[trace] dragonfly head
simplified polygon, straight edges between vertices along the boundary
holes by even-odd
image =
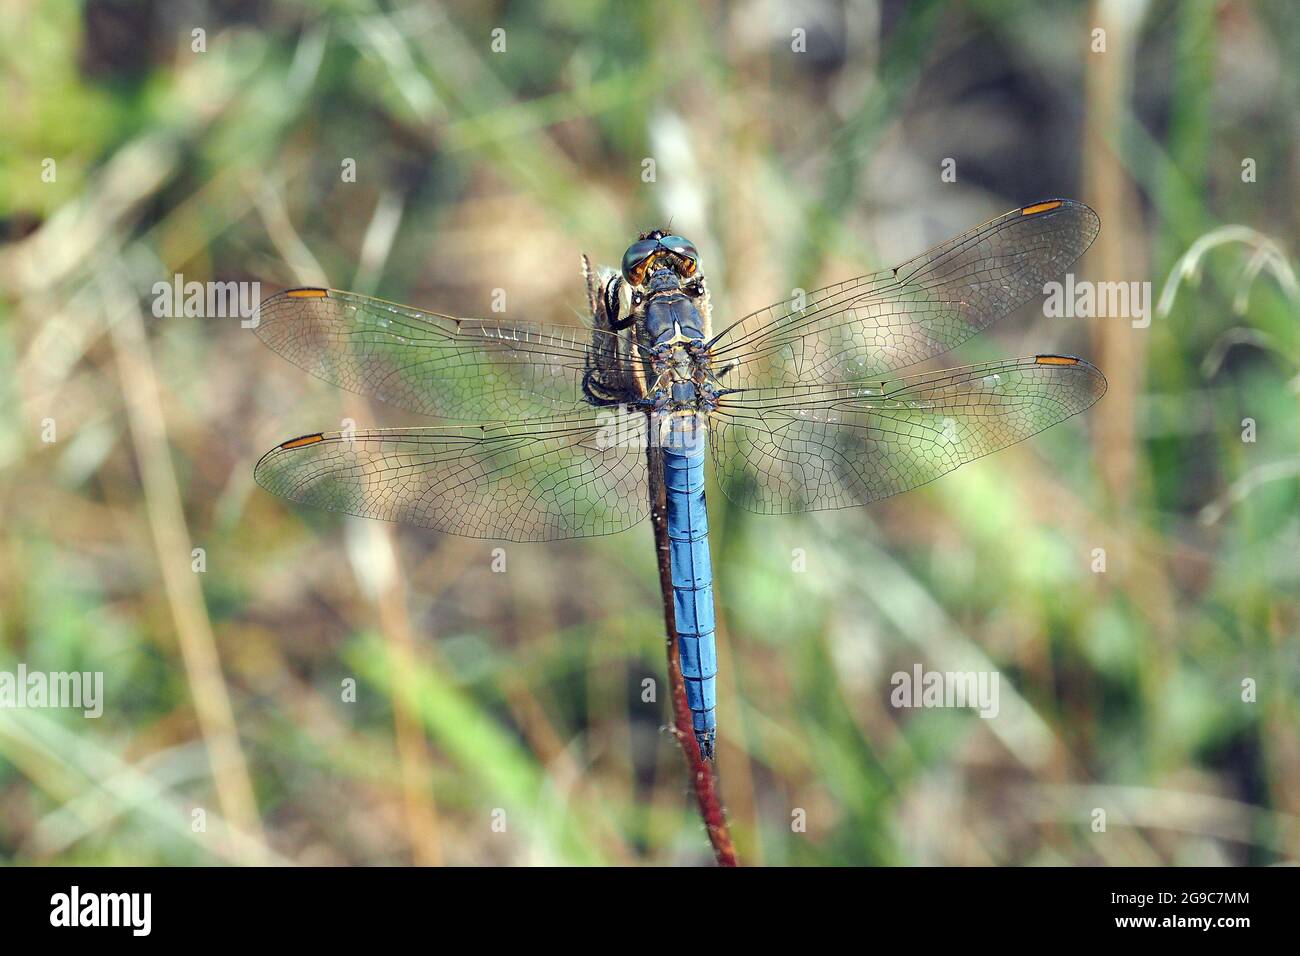
[[[640,287],[646,282],[647,276],[670,272],[682,280],[690,278],[696,274],[698,267],[698,251],[688,239],[657,229],[641,235],[638,240],[628,247],[623,257],[622,272],[624,278],[632,287]]]

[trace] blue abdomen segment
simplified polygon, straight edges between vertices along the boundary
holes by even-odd
[[[712,759],[716,726],[716,646],[712,578],[704,488],[705,444],[700,440],[687,450],[665,446],[663,453],[676,625],[682,672],[696,736],[703,756]]]

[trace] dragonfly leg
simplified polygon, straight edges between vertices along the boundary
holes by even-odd
[[[631,311],[626,318],[621,318],[621,291],[624,281],[621,276],[615,276],[606,286],[603,294],[605,309],[611,330],[615,332],[623,331],[635,322],[635,316]]]
[[[617,403],[611,398],[599,395],[595,391],[600,383],[594,381],[597,374],[596,369],[588,369],[582,379],[581,386],[584,396],[589,404],[599,407],[605,407]]]
[[[587,402],[595,407],[608,407],[629,404],[628,397],[624,392],[610,388],[600,379],[600,369],[591,368],[587,370],[583,376],[581,383],[582,392]]]

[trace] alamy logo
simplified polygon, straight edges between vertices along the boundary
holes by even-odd
[[[0,709],[23,709],[64,708],[81,709],[86,718],[99,718],[103,711],[103,672],[54,672],[28,671],[25,663],[19,663],[16,672],[0,671]]]
[[[182,275],[177,272],[172,282],[160,281],[153,284],[152,291],[153,295],[152,314],[158,318],[196,317],[201,318],[240,318],[243,328],[256,328],[259,323],[254,316],[260,304],[260,282],[201,282],[195,281],[185,282]]]
[[[134,936],[148,936],[151,931],[151,893],[82,893],[77,885],[73,885],[69,893],[59,893],[51,896],[50,924],[55,927],[131,927]]]
[[[1133,328],[1147,328],[1151,321],[1152,287],[1151,282],[1104,282],[1076,281],[1072,273],[1067,273],[1063,283],[1053,281],[1045,284],[1042,290],[1046,296],[1043,307],[1045,318],[1129,318]]]
[[[976,710],[981,718],[995,718],[999,711],[999,673],[995,671],[963,672],[926,671],[918,662],[911,672],[899,671],[892,674],[890,702],[896,708],[970,708]]]
[[[660,447],[691,456],[700,454],[706,446],[708,427],[704,416],[694,413],[653,413],[648,428],[645,415],[633,414],[634,406],[620,404],[613,408],[600,410],[596,417],[597,426],[591,437],[592,447],[601,451],[617,448],[629,448]]]

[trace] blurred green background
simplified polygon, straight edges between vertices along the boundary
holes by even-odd
[[[748,515],[710,489],[720,628],[720,776],[739,855],[746,864],[1256,864],[1295,860],[1300,850],[1300,714],[1296,240],[1300,187],[1300,8],[1289,2],[654,3],[88,2],[11,1],[0,7],[0,285],[0,669],[104,671],[105,713],[0,708],[0,859],[13,863],[600,864],[709,862],[711,857],[667,723],[667,694],[642,701],[643,680],[663,681],[662,622],[648,526],[604,539],[504,547],[505,573],[493,573],[493,545],[293,508],[252,484],[252,464],[273,443],[353,417],[362,425],[413,421],[320,383],[268,351],[236,319],[154,318],[157,281],[260,280],[264,296],[289,285],[328,284],[456,314],[489,315],[493,288],[508,289],[510,316],[581,324],[580,252],[612,265],[635,233],[668,220],[701,248],[718,320],[897,261],[1017,205],[1060,194],[1088,202],[1103,222],[1079,278],[1152,282],[1152,320],[1047,318],[1031,305],[955,354],[951,363],[1064,350],[1089,357],[1108,375],[1111,391],[1085,415],[912,493],[865,509],[783,518]],[[891,708],[891,673],[925,668],[999,671],[1001,714]]]

